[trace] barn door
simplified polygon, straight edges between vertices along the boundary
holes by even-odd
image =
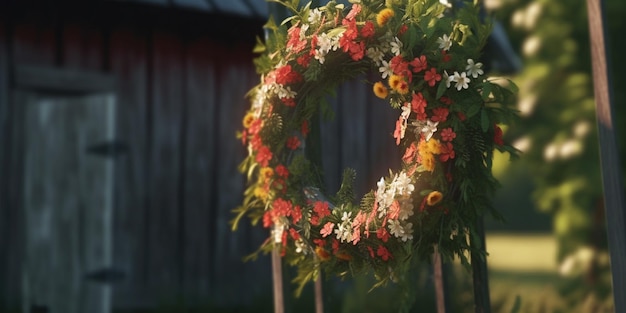
[[[59,313],[111,313],[111,287],[88,278],[112,266],[113,159],[106,154],[114,135],[115,96],[112,92],[32,88],[23,88],[16,92],[15,98],[22,120],[23,181],[24,237],[24,260],[22,272],[23,312],[28,313],[36,312]]]

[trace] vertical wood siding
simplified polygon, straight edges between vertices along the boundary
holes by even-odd
[[[18,65],[27,64],[112,74],[117,80],[116,138],[127,148],[115,160],[113,265],[125,273],[125,278],[113,287],[114,308],[152,306],[184,297],[191,304],[245,305],[263,296],[270,300],[270,269],[269,256],[244,264],[241,258],[254,251],[268,235],[266,230],[243,223],[236,233],[230,231],[231,210],[240,204],[245,183],[237,167],[247,151],[235,137],[248,104],[244,95],[259,79],[252,65],[252,40],[224,40],[201,30],[190,34],[176,28],[91,21],[87,19],[33,17],[16,20],[9,26],[0,23],[0,146],[5,147],[10,143],[9,121],[20,117],[10,116],[13,108],[8,99],[7,64]],[[362,194],[372,188],[398,155],[391,135],[398,112],[393,111],[382,101],[374,98],[370,86],[359,81],[344,84],[332,104],[336,112],[336,119],[324,123],[321,131],[323,152],[322,157],[328,189],[332,193],[338,189],[343,168],[352,167],[358,171],[357,194]],[[3,148],[0,152],[0,246],[9,256],[0,258],[0,291],[6,288],[4,298],[17,304],[19,288],[7,288],[19,285],[20,257],[19,217],[21,182],[19,169],[7,174],[21,156]],[[5,47],[11,47],[12,60],[8,61]]]

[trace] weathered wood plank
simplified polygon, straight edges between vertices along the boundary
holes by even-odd
[[[249,106],[243,95],[258,82],[258,77],[251,65],[252,57],[248,50],[237,47],[222,47],[214,60],[220,65],[218,73],[220,78],[219,87],[215,125],[218,137],[217,145],[218,149],[216,195],[214,210],[215,218],[211,225],[215,235],[214,258],[213,271],[215,275],[215,287],[213,291],[217,304],[226,305],[250,303],[253,296],[269,292],[270,268],[269,258],[262,258],[256,262],[242,263],[242,258],[247,254],[253,252],[268,235],[267,231],[258,227],[252,228],[243,222],[237,232],[230,232],[229,222],[233,217],[231,210],[241,204],[244,184],[243,177],[236,168],[245,155],[245,149],[235,138],[236,131],[241,129],[241,122],[245,109]],[[241,288],[248,290],[244,296],[241,292]],[[238,281],[233,280],[234,275],[239,277]]]
[[[149,230],[148,261],[149,274],[148,278],[155,295],[171,296],[179,288],[181,259],[179,248],[179,210],[182,210],[179,195],[179,178],[181,167],[181,139],[182,119],[185,105],[183,93],[183,45],[177,36],[171,33],[163,32],[155,32],[152,38],[153,59],[151,83],[152,87],[151,96],[152,112],[150,126],[149,158],[150,168],[148,185],[150,197],[148,218],[146,222]]]
[[[14,43],[12,55],[13,55],[15,64],[44,65],[52,66],[55,62],[56,53],[56,38],[53,25],[49,23],[43,23],[42,21],[26,20],[16,24],[13,36]]]
[[[12,240],[13,236],[11,219],[13,214],[13,207],[9,201],[10,171],[10,149],[5,148],[10,146],[10,130],[11,112],[9,100],[9,66],[10,62],[7,26],[6,22],[0,22],[0,70],[0,103],[0,147],[6,147],[0,149],[0,251],[5,251],[7,256],[13,255],[13,247],[15,239]],[[15,276],[10,273],[15,271],[9,268],[9,264],[17,262],[11,262],[8,257],[1,257],[0,263],[0,306],[4,305],[9,306],[17,306],[16,293],[12,286],[18,285],[18,282],[13,280]]]
[[[187,124],[183,125],[186,143],[184,174],[185,179],[184,192],[185,205],[184,210],[184,263],[182,264],[184,272],[184,293],[192,303],[206,300],[212,285],[211,268],[214,262],[212,258],[215,254],[214,235],[211,230],[211,212],[216,210],[213,204],[213,199],[217,196],[214,192],[214,184],[218,183],[216,176],[217,167],[216,158],[220,152],[217,144],[216,127],[217,118],[215,112],[220,104],[215,101],[218,93],[216,65],[213,59],[214,54],[212,50],[216,44],[205,38],[201,38],[188,43],[185,68],[186,72],[185,96],[187,104]]]
[[[588,17],[591,45],[591,51],[594,87],[602,172],[604,199],[607,221],[608,241],[609,243],[615,312],[626,312],[626,299],[624,295],[626,291],[626,219],[624,193],[618,149],[616,144],[615,131],[613,124],[611,101],[612,97],[612,84],[609,78],[608,56],[606,52],[605,29],[603,9],[604,1],[600,0],[587,0]]]
[[[70,68],[76,68],[97,71],[101,70],[103,66],[103,34],[102,29],[99,29],[93,25],[84,22],[78,23],[74,23],[70,22],[65,24],[63,28],[63,66]]]
[[[116,159],[114,233],[114,264],[125,273],[125,279],[115,285],[113,299],[115,307],[125,308],[146,305],[149,298],[145,292],[148,272],[147,266],[147,229],[145,217],[147,209],[147,177],[149,169],[147,159],[148,121],[147,84],[148,75],[147,68],[147,45],[146,34],[130,28],[118,28],[112,31],[109,45],[111,71],[120,83],[117,86],[117,121],[116,138],[127,147],[127,152]]]

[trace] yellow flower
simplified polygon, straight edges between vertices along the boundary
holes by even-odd
[[[269,196],[269,192],[268,188],[257,186],[254,190],[254,195],[258,198],[264,201],[267,201]]]
[[[425,170],[432,172],[434,171],[435,167],[435,159],[433,154],[429,153],[420,153],[421,161],[421,163]]]
[[[272,168],[268,167],[262,167],[260,170],[259,180],[262,182],[265,182],[269,180],[273,177],[274,173],[274,171]]]
[[[402,76],[393,74],[389,77],[388,81],[389,85],[392,89],[397,91],[397,89],[401,82],[403,82],[403,80]]]
[[[376,17],[377,24],[382,27],[383,26],[391,19],[394,15],[395,14],[393,10],[389,8],[385,8],[378,13]]]
[[[441,192],[437,191],[432,191],[427,195],[426,200],[427,205],[432,206],[436,205],[438,203],[442,200],[443,196],[443,195]]]
[[[249,128],[254,121],[255,119],[254,115],[250,112],[248,112],[244,117],[242,123],[245,129]]]
[[[396,91],[402,95],[406,95],[409,91],[409,86],[407,82],[403,80],[397,85]]]
[[[439,140],[432,138],[426,143],[426,151],[427,151],[432,154],[439,155],[437,154],[441,154],[441,145],[439,141]]]
[[[373,90],[376,96],[382,99],[385,99],[388,95],[388,89],[384,86],[382,82],[376,82],[373,87]]]

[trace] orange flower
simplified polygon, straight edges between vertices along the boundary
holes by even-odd
[[[393,75],[390,76],[388,80],[389,85],[393,90],[397,90],[398,87],[403,80],[402,76],[393,74]]]
[[[251,126],[255,119],[254,115],[250,112],[248,112],[244,117],[242,123],[245,129],[249,128]]]
[[[274,170],[272,168],[268,167],[263,167],[262,169],[261,167],[259,178],[262,181],[266,181],[272,178],[274,174]]]
[[[330,259],[331,255],[323,248],[318,246],[318,247],[315,248],[315,251],[317,255],[320,259],[322,261],[327,261]]]
[[[395,15],[395,13],[392,9],[388,8],[385,8],[378,13],[376,17],[377,24],[382,27],[382,26],[386,25],[391,18]]]
[[[396,91],[402,95],[406,95],[409,91],[409,86],[407,82],[403,80],[399,83],[399,84],[396,89]]]
[[[436,205],[438,203],[442,200],[443,196],[443,195],[441,192],[437,191],[432,191],[427,195],[426,200],[427,205],[432,206]]]
[[[388,95],[388,89],[384,86],[382,82],[376,82],[373,87],[373,90],[376,96],[382,99],[385,99]]]
[[[421,163],[424,168],[428,171],[433,172],[435,167],[435,159],[433,155],[434,154],[427,153],[426,154],[420,155],[421,159]]]

